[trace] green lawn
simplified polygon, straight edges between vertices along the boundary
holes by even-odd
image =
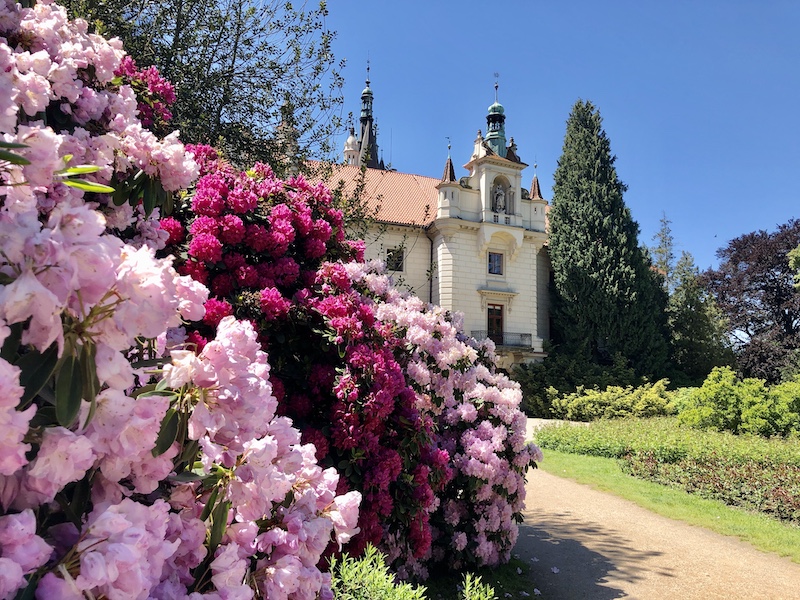
[[[763,551],[776,553],[800,564],[800,528],[780,522],[765,516],[730,507],[721,502],[697,497],[681,490],[634,478],[622,472],[616,459],[565,453],[554,450],[545,450],[545,459],[539,467],[550,473],[562,477],[566,477],[600,490],[622,497],[658,514],[712,530],[721,534],[735,536]]]

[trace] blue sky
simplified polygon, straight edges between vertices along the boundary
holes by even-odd
[[[635,1],[419,1],[341,0],[329,2],[328,27],[339,33],[333,47],[336,58],[346,58],[343,117],[353,111],[357,120],[368,57],[382,157],[400,171],[440,178],[447,155],[447,137],[451,138],[453,163],[460,166],[468,161],[477,129],[486,130],[486,109],[494,100],[494,72],[499,72],[499,99],[506,109],[506,135],[515,138],[521,159],[530,165],[522,175],[527,188],[532,178],[534,161],[545,198],[552,197],[552,176],[562,149],[566,120],[576,99],[591,100],[601,112],[621,180],[629,186],[624,199],[641,228],[640,242],[651,246],[663,213],[670,219],[678,257],[683,249],[692,253],[700,269],[717,265],[716,250],[735,237],[759,229],[773,230],[798,215],[800,160],[800,1],[716,0],[655,2]]]

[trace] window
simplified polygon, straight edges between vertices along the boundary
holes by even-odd
[[[488,270],[489,274],[498,275],[503,275],[503,253],[488,252]]]
[[[503,345],[503,305],[495,304],[488,304],[488,323],[487,321],[488,337],[497,345]]]
[[[404,267],[404,249],[400,247],[391,248],[386,250],[386,266],[389,271],[403,271]]]

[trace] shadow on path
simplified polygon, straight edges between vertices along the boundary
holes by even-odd
[[[570,599],[587,598],[602,600],[630,597],[626,592],[607,582],[610,574],[615,582],[624,581],[635,583],[643,578],[638,574],[642,572],[643,563],[662,553],[636,551],[631,541],[617,531],[598,523],[581,521],[574,518],[567,512],[535,515],[526,511],[525,516],[527,523],[520,524],[519,539],[513,553],[530,566],[530,578],[544,599]],[[661,571],[663,577],[676,577],[674,572]]]

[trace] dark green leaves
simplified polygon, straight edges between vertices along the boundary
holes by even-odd
[[[42,353],[35,350],[30,351],[20,357],[14,364],[21,369],[20,384],[25,390],[19,408],[25,408],[41,390],[52,376],[58,363],[58,345],[54,343]]]
[[[29,147],[24,144],[4,142],[0,141],[0,162],[5,162],[17,165],[27,165],[31,164],[29,160],[24,157],[8,150],[15,149],[19,149]]]
[[[158,437],[155,446],[152,451],[153,456],[159,456],[168,450],[175,441],[177,437],[179,425],[179,413],[174,409],[170,408],[162,420]]]
[[[126,203],[134,205],[140,200],[147,215],[151,214],[156,207],[161,207],[163,214],[169,214],[172,209],[172,197],[163,187],[160,181],[147,175],[141,170],[122,181],[114,182],[114,192],[112,197],[115,205],[120,206]]]
[[[73,355],[65,356],[56,376],[55,395],[56,416],[59,424],[65,427],[70,427],[76,419],[80,409],[83,392],[83,372],[81,361]]]

